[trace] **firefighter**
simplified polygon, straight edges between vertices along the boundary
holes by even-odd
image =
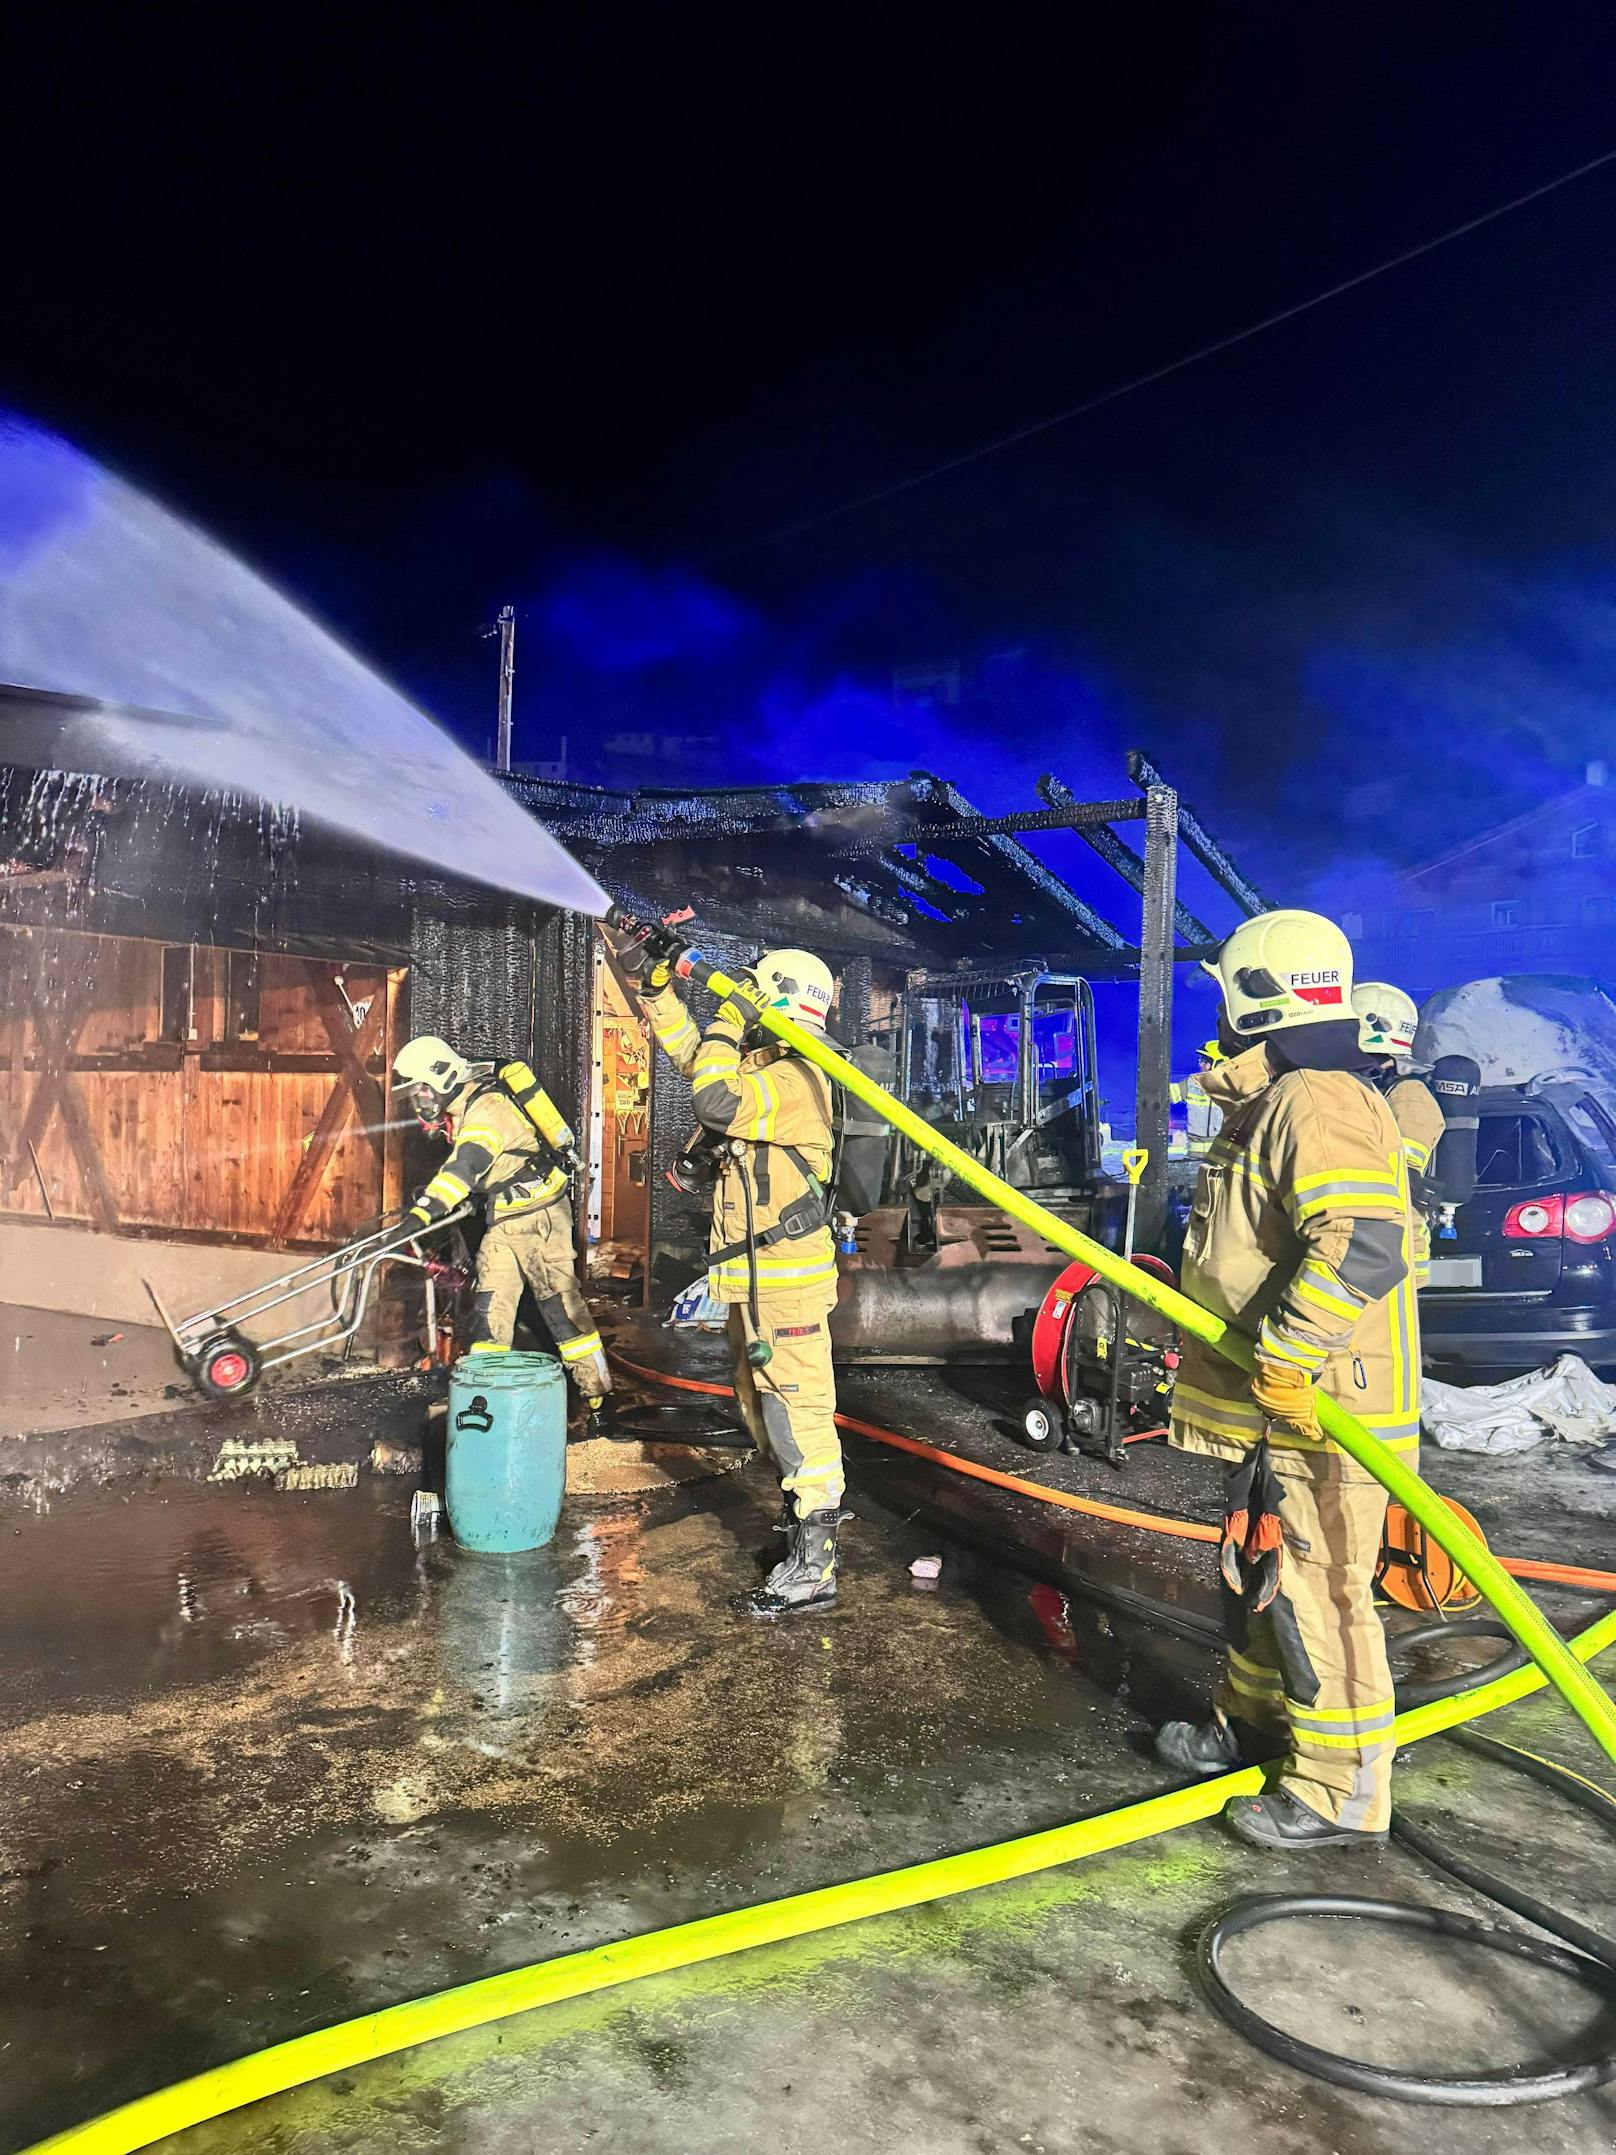
[[[1365,1051],[1378,1061],[1376,1080],[1385,1094],[1401,1132],[1409,1177],[1413,1218],[1416,1283],[1421,1288],[1429,1283],[1431,1247],[1430,1203],[1427,1184],[1432,1158],[1445,1127],[1444,1111],[1428,1085],[1413,1072],[1413,1051],[1418,1022],[1418,1008],[1410,997],[1390,983],[1372,982],[1354,987],[1351,1003],[1360,1020],[1360,1039]]]
[[[1210,1098],[1205,1087],[1204,1079],[1224,1058],[1223,1051],[1216,1038],[1205,1041],[1198,1052],[1198,1072],[1170,1085],[1170,1102],[1184,1111],[1185,1150],[1191,1157],[1204,1157],[1221,1124],[1221,1111]]]
[[[484,1203],[486,1226],[477,1255],[471,1352],[510,1349],[524,1283],[529,1286],[573,1385],[592,1414],[612,1388],[600,1335],[577,1282],[570,1182],[579,1165],[573,1132],[524,1065],[512,1066],[527,1080],[520,1100],[488,1063],[470,1063],[439,1037],[425,1036],[408,1041],[393,1062],[394,1081],[428,1131],[449,1138],[451,1152],[410,1208],[412,1216],[428,1227],[475,1195]]]
[[[787,1551],[744,1607],[766,1617],[835,1600],[844,1469],[837,1429],[828,1318],[837,1296],[837,1265],[826,1196],[834,1149],[831,1086],[821,1072],[772,1039],[748,1040],[749,1014],[733,1000],[722,1004],[704,1033],[699,1033],[673,981],[669,963],[642,940],[622,947],[624,967],[636,981],[655,1035],[677,1068],[690,1077],[696,1114],[711,1141],[706,1150],[716,1172],[708,1262],[708,1288],[726,1308],[736,1394],[749,1434],[779,1475],[787,1507],[779,1529],[788,1535]],[[761,956],[752,975],[766,1004],[805,1026],[823,1032],[835,991],[828,966],[805,950],[783,949]]]
[[[1351,998],[1351,948],[1339,927],[1312,912],[1276,911],[1241,924],[1209,966],[1224,991],[1219,1033],[1229,1056],[1205,1081],[1224,1123],[1201,1168],[1184,1250],[1183,1291],[1255,1339],[1257,1362],[1251,1378],[1194,1339],[1184,1340],[1170,1434],[1178,1448],[1226,1460],[1233,1466],[1221,1559],[1229,1640],[1224,1677],[1211,1720],[1170,1723],[1157,1734],[1157,1754],[1180,1771],[1207,1774],[1285,1753],[1265,1794],[1231,1801],[1224,1817],[1240,1838],[1266,1849],[1384,1842],[1389,1822],[1394,1702],[1385,1642],[1371,1594],[1387,1498],[1373,1477],[1321,1434],[1316,1390],[1345,1405],[1382,1443],[1412,1465],[1418,1448],[1419,1352],[1403,1136],[1361,1045]]]

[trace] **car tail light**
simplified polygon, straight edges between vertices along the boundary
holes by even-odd
[[[1585,1246],[1608,1240],[1616,1230],[1616,1196],[1603,1192],[1587,1192],[1564,1196],[1557,1194],[1538,1200],[1528,1200],[1511,1207],[1504,1220],[1502,1232],[1506,1239],[1519,1240],[1566,1239]]]
[[[1510,1208],[1503,1223],[1502,1233],[1506,1239],[1541,1239],[1560,1236],[1563,1228],[1564,1200],[1560,1194],[1556,1194],[1544,1199],[1524,1201]]]
[[[1607,1240],[1616,1228],[1616,1199],[1603,1192],[1570,1195],[1564,1202],[1564,1234],[1567,1239],[1580,1244],[1591,1244]]]

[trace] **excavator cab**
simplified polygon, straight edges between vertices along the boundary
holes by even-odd
[[[913,1111],[1004,1179],[1087,1230],[1102,1170],[1093,996],[1087,980],[1032,964],[1016,970],[915,975],[878,1041],[896,1065],[897,1093]],[[843,1263],[839,1301],[830,1329],[839,1360],[948,1364],[1020,1355],[1041,1297],[1064,1268],[1064,1256],[1037,1232],[1008,1219],[901,1137],[888,1156],[884,1203],[860,1217]]]
[[[1017,1188],[1060,1196],[1091,1192],[1100,1173],[1101,1147],[1093,995],[1087,980],[1033,966],[1017,971],[919,975],[910,981],[898,1024],[899,1091],[909,1105],[972,1156]],[[923,1185],[928,1164],[912,1146],[903,1146],[896,1163],[899,1187]]]

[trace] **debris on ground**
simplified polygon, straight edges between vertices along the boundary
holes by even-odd
[[[258,1475],[277,1475],[299,1462],[299,1448],[296,1439],[278,1438],[255,1440],[226,1438],[208,1476],[210,1482],[230,1481]]]
[[[1616,1387],[1602,1382],[1581,1358],[1567,1353],[1548,1366],[1496,1384],[1458,1388],[1426,1377],[1422,1384],[1421,1415],[1424,1431],[1443,1449],[1489,1454],[1522,1453],[1550,1439],[1595,1445],[1616,1435]]]
[[[912,1560],[909,1567],[911,1576],[918,1580],[937,1580],[940,1576],[943,1558],[939,1555],[921,1555]]]
[[[274,1479],[277,1490],[289,1492],[319,1490],[352,1489],[358,1485],[358,1464],[352,1461],[336,1462],[298,1462],[277,1472]]]
[[[405,1477],[418,1477],[423,1470],[423,1452],[421,1447],[384,1439],[374,1443],[369,1458],[369,1466],[374,1473]]]

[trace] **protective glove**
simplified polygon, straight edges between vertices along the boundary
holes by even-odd
[[[417,1200],[409,1209],[406,1218],[422,1227],[430,1226],[433,1216],[421,1201]]]
[[[681,946],[679,937],[660,925],[630,933],[607,928],[607,933],[623,971],[644,992],[656,993],[668,986],[672,978],[672,960]]]
[[[758,1009],[761,998],[760,984],[754,971],[748,967],[729,976],[742,994],[729,997],[720,1006],[715,1015],[715,1021],[733,1025],[743,1033],[757,1023]],[[754,996],[758,1001],[748,1000]]]
[[[1266,1438],[1250,1450],[1227,1478],[1225,1514],[1220,1537],[1219,1564],[1226,1593],[1246,1602],[1246,1614],[1259,1614],[1269,1607],[1279,1590],[1283,1551],[1282,1486],[1271,1465]],[[1244,1636],[1231,1626],[1230,1637]]]
[[[1271,1423],[1316,1441],[1322,1441],[1323,1432],[1319,1421],[1314,1381],[1306,1372],[1288,1363],[1258,1360],[1251,1382],[1252,1398]]]

